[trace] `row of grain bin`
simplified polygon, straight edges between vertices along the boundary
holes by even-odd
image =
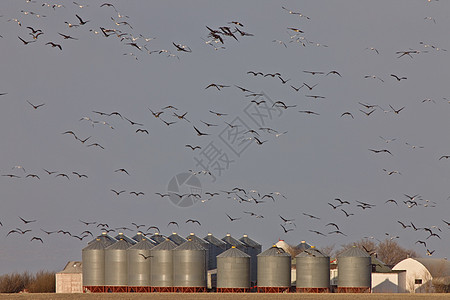
[[[192,233],[185,239],[175,233],[163,240],[162,236],[157,234],[149,238],[139,234],[131,239],[122,234],[113,238],[106,234],[102,234],[93,241],[88,243],[87,247],[83,249],[82,254],[84,265],[83,271],[84,275],[83,286],[93,288],[97,286],[117,287],[124,286],[154,286],[156,290],[169,291],[168,287],[180,287],[182,291],[189,287],[200,288],[205,288],[206,272],[209,268],[217,266],[216,256],[224,251],[230,244],[226,241],[232,239],[229,235],[220,240],[209,234],[203,240]],[[233,244],[241,243],[243,251],[253,247],[233,239]],[[248,243],[257,248],[257,243],[244,236]],[[201,285],[192,281],[192,278],[201,278]],[[191,247],[186,250],[182,247]],[[112,290],[121,291],[116,288]]]
[[[210,261],[208,257],[231,244],[229,243],[222,244],[211,233],[203,240],[192,234],[180,246],[168,238],[155,247],[155,242],[142,236],[131,241],[120,234],[115,240],[106,235],[102,235],[83,249],[83,285],[93,291],[100,286],[106,287],[105,291],[126,292],[128,287],[152,287],[151,291],[164,292],[197,292],[206,290],[206,270]],[[248,292],[253,287],[252,266],[258,266],[256,279],[259,292],[285,292],[291,289],[291,257],[281,248],[274,246],[257,255],[257,264],[252,264],[251,256],[244,252],[252,242],[243,243],[227,235],[224,239],[234,244],[231,248],[216,255],[217,269],[217,292]],[[330,259],[312,246],[296,256],[296,272],[297,280],[296,287],[298,292],[330,292]],[[370,256],[357,248],[352,248],[338,256],[339,279],[337,292],[364,292],[370,289],[371,271]]]

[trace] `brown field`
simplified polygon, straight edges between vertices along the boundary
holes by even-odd
[[[450,299],[450,294],[335,294],[298,294],[294,293],[290,294],[263,294],[259,293],[244,294],[246,293],[238,294],[197,293],[193,294],[189,293],[184,294],[180,293],[142,293],[132,294],[126,293],[104,294],[39,294],[31,293],[29,294],[0,294],[0,299],[24,299],[51,300],[55,299],[62,300],[77,300],[90,299],[94,300],[101,299],[137,299],[168,300],[177,299],[184,300],[210,300],[214,299],[231,300],[251,300],[278,299],[325,300],[373,300],[377,299],[388,300],[398,300],[403,299],[414,300],[419,299],[423,300],[428,299],[435,300],[446,299]]]

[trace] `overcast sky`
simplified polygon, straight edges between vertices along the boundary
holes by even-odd
[[[102,1],[62,1],[54,2],[9,0],[0,2],[0,95],[0,171],[1,177],[0,273],[44,269],[60,271],[69,260],[81,260],[81,251],[92,237],[81,240],[59,233],[47,234],[43,231],[68,231],[77,236],[86,229],[100,235],[100,227],[84,225],[80,220],[108,224],[110,228],[127,227],[126,234],[132,236],[138,231],[132,223],[160,227],[161,234],[170,235],[173,230],[184,236],[192,232],[202,237],[210,232],[220,239],[228,233],[237,238],[247,234],[267,248],[281,238],[294,245],[304,240],[318,247],[348,243],[370,236],[379,240],[394,238],[402,247],[414,249],[423,256],[434,250],[433,257],[448,257],[449,227],[441,220],[450,221],[450,163],[449,118],[450,108],[448,35],[450,4],[445,1],[408,0],[398,1],[111,1],[109,6]],[[398,221],[421,228],[431,228],[441,239],[424,230],[404,229]],[[176,188],[182,194],[192,193],[201,195],[178,199]],[[225,192],[237,187],[245,190],[229,196]],[[335,198],[351,202],[333,210],[339,203]],[[183,183],[183,172],[188,174],[190,187]],[[280,215],[295,222],[296,227],[281,220]],[[280,75],[254,76],[249,71]],[[337,224],[343,235],[335,232],[330,222]],[[31,232],[6,234],[17,228]],[[32,30],[44,32],[34,40]],[[171,221],[179,222],[179,228],[167,224]],[[202,224],[185,223],[189,219],[197,220]],[[202,147],[191,151],[187,144]],[[36,222],[26,224],[18,218]],[[409,202],[406,195],[417,196]],[[291,232],[284,233],[281,223]],[[425,248],[418,240],[427,241]]]

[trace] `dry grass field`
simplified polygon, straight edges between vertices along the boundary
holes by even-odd
[[[190,294],[170,293],[124,294],[120,293],[112,294],[36,294],[0,294],[0,299],[9,299],[20,300],[24,299],[43,300],[82,300],[119,299],[131,299],[170,300],[174,299],[181,300],[245,300],[268,300],[277,299],[288,300],[292,299],[311,300],[373,300],[377,299],[388,300],[398,300],[402,299],[415,300],[423,300],[428,299],[433,300],[450,299],[450,294],[298,294],[294,293],[290,294],[260,294],[256,293],[246,294],[229,294],[203,293]]]

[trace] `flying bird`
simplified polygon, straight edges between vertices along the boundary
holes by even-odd
[[[197,220],[191,219],[187,219],[185,223],[190,223],[188,222],[195,223],[197,223],[200,227],[201,225],[201,223]]]
[[[31,105],[34,109],[38,109],[38,108],[43,106],[46,104],[44,103],[36,105],[33,104],[27,100],[27,103]]]
[[[292,229],[286,229],[281,223],[280,225],[283,229],[285,233],[287,233],[294,230],[295,229],[290,228]]]
[[[227,216],[230,220],[231,221],[235,221],[240,219],[242,218],[232,218],[230,215],[226,214]]]
[[[172,224],[172,225],[176,225],[179,229],[179,226],[177,222],[173,221],[172,221],[168,223],[167,227]]]
[[[50,45],[54,48],[56,47],[60,49],[61,50],[62,50],[62,46],[59,44],[57,44],[53,42],[48,42],[44,45]]]
[[[26,224],[35,222],[38,220],[26,220],[19,216],[20,219]]]
[[[390,74],[390,76],[395,77],[393,78],[397,79],[397,81],[405,80],[408,78],[406,77],[400,77],[394,74]]]

